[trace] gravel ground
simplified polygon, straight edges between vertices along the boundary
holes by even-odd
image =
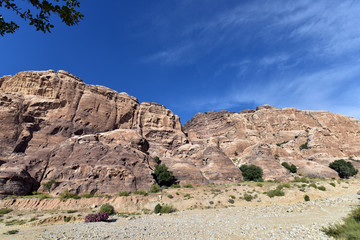
[[[118,239],[329,239],[321,230],[322,226],[326,226],[331,222],[338,221],[348,213],[353,205],[358,204],[358,200],[356,194],[342,196],[341,198],[332,198],[324,200],[318,200],[310,202],[279,206],[247,207],[237,207],[221,209],[195,210],[163,215],[145,215],[127,218],[113,217],[111,222],[107,223],[89,223],[79,222],[70,224],[54,225],[43,230],[35,239]]]

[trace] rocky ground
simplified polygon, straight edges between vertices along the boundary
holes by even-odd
[[[15,235],[2,235],[0,239],[140,239],[329,239],[321,230],[322,227],[334,222],[339,221],[355,206],[359,204],[357,192],[360,188],[360,181],[356,179],[350,181],[320,181],[316,184],[326,186],[327,191],[321,191],[308,186],[302,187],[302,183],[291,183],[291,187],[285,190],[285,196],[270,198],[261,192],[275,187],[278,183],[266,183],[261,187],[251,183],[244,183],[237,185],[213,185],[200,188],[188,189],[171,189],[144,197],[144,201],[150,201],[152,195],[163,203],[174,205],[179,211],[174,213],[161,215],[151,214],[129,213],[111,216],[111,222],[93,223],[83,223],[84,216],[97,209],[82,208],[71,214],[59,208],[52,210],[26,210],[26,206],[22,206],[23,210],[18,209],[1,217],[0,232],[3,233],[15,229],[20,231]],[[34,218],[38,219],[22,225],[5,226],[5,223],[14,219],[21,220]],[[257,198],[249,202],[240,198],[246,193],[253,195],[258,194]],[[180,194],[178,199],[161,197],[174,191]],[[64,215],[75,217],[76,221],[71,219],[69,223],[64,223]],[[312,200],[306,203],[303,198],[306,193]],[[235,196],[234,204],[229,203],[230,196]],[[180,208],[178,202],[183,202],[186,208]],[[185,194],[190,194],[190,199],[183,199]],[[328,184],[336,183],[335,187]],[[251,186],[254,192],[250,193]],[[110,203],[115,200],[108,199]]]

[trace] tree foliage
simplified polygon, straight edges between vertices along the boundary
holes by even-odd
[[[287,162],[283,162],[281,165],[287,169],[292,173],[296,173],[297,171],[297,167],[293,164],[289,165]]]
[[[161,186],[171,186],[174,182],[174,177],[172,172],[168,170],[167,166],[165,164],[161,164],[159,165],[155,165],[154,177],[157,183]]]
[[[329,167],[338,172],[338,174],[340,178],[348,178],[357,174],[358,172],[358,170],[354,168],[353,164],[351,162],[347,162],[343,159],[339,159],[341,160],[337,160],[331,163],[330,163]]]
[[[54,0],[50,1],[44,0],[27,0],[29,5],[29,9],[23,9],[19,7],[15,0],[0,0],[0,7],[4,7],[9,10],[12,11],[21,18],[26,21],[31,25],[35,27],[37,31],[41,31],[45,33],[50,32],[50,29],[55,26],[50,22],[50,16],[53,14],[58,15],[60,18],[66,25],[71,26],[78,24],[82,20],[84,16],[81,12],[75,10],[81,6],[79,0]],[[6,21],[0,13],[0,35],[3,36],[7,33],[13,33],[19,29],[19,25],[12,21]]]
[[[244,180],[249,181],[255,181],[259,182],[264,180],[262,178],[263,174],[263,170],[259,167],[255,165],[242,165],[240,168],[241,171],[244,178]]]

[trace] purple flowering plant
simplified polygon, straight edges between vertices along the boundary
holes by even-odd
[[[107,221],[108,217],[109,219],[109,214],[105,212],[101,212],[94,214],[90,214],[85,217],[85,222],[96,222]]]

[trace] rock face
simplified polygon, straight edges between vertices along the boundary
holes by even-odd
[[[5,76],[0,79],[0,180],[0,195],[25,194],[38,189],[42,184],[52,180],[56,181],[51,190],[51,194],[58,194],[66,189],[79,193],[116,193],[123,190],[134,191],[140,189],[148,190],[154,182],[152,174],[154,165],[152,157],[157,156],[163,158],[181,184],[187,183],[200,184],[211,182],[226,182],[242,179],[239,171],[233,164],[227,165],[221,161],[230,161],[223,153],[214,155],[214,162],[210,165],[215,169],[222,169],[217,174],[203,174],[204,166],[192,158],[186,159],[175,157],[174,152],[189,141],[182,129],[179,117],[158,103],[139,103],[137,99],[126,94],[117,92],[102,86],[87,85],[79,78],[65,71],[50,71],[32,71],[19,73],[14,76]],[[206,156],[210,154],[201,152],[198,156]],[[12,188],[13,192],[6,190]]]
[[[81,79],[65,71],[30,71],[0,78],[0,196],[26,194],[36,190],[46,191],[41,185],[51,180],[56,180],[49,191],[54,195],[67,190],[78,193],[112,194],[122,191],[148,190],[153,183],[154,156],[159,156],[162,162],[168,166],[180,184],[190,183],[194,185],[213,183],[229,183],[241,181],[242,176],[238,166],[245,164],[254,164],[263,167],[265,179],[289,180],[294,176],[280,164],[284,161],[295,164],[302,175],[322,177],[337,177],[336,173],[328,167],[329,162],[341,158],[357,159],[360,155],[360,125],[359,120],[337,114],[318,111],[302,111],[295,109],[279,109],[268,105],[260,106],[255,110],[247,109],[235,114],[225,111],[197,114],[182,127],[178,116],[161,104],[144,102],[140,104],[137,99],[125,93],[119,93],[105,87],[85,84]],[[355,167],[360,168],[360,161],[352,160]]]
[[[293,176],[281,165],[283,161],[295,164],[303,175],[317,177],[337,177],[337,173],[328,167],[329,163],[337,159],[350,159],[356,168],[360,167],[359,161],[353,160],[360,157],[360,120],[324,111],[302,111],[292,108],[279,109],[268,105],[258,107],[254,110],[248,110],[237,113],[231,113],[226,111],[202,113],[198,113],[188,122],[184,126],[184,130],[188,135],[189,141],[201,144],[209,142],[216,142],[220,149],[239,166],[243,164],[254,164],[262,167],[264,171],[264,179],[290,180]]]

